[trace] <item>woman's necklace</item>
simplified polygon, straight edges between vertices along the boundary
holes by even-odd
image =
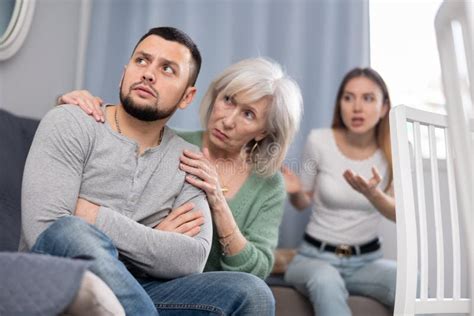
[[[228,188],[225,184],[223,187],[222,185],[221,191],[224,195],[230,190]]]
[[[122,133],[119,122],[118,118],[118,114],[117,107],[115,107],[114,117],[116,128],[118,132],[118,133],[122,135]],[[163,137],[164,127],[163,127],[160,132],[159,139],[157,145],[161,144],[162,139]]]
[[[226,175],[228,170],[227,169],[225,166],[223,172],[218,161],[215,162],[217,163],[215,163],[218,175],[219,180],[221,184],[221,191],[224,195],[229,192],[229,186],[234,178],[233,176],[231,177],[230,177],[225,183],[222,175]]]
[[[226,158],[222,158],[212,159],[211,160],[216,169],[219,182],[221,188],[221,192],[225,195],[230,192],[230,186],[235,183],[236,179],[241,176],[243,172],[247,173],[247,166],[245,162],[242,163],[238,166],[236,161],[234,159]],[[205,132],[203,137],[202,144],[203,147],[207,147],[211,153],[210,148],[211,147],[207,136],[207,132]],[[227,181],[224,181],[224,175],[230,175],[227,179]],[[211,154],[211,158],[213,155]]]
[[[217,160],[215,163],[220,183],[221,183],[221,192],[225,195],[230,192],[230,187],[237,181],[242,178],[243,174],[247,174],[247,169],[245,165],[237,166],[237,163],[233,161],[228,162],[225,164],[223,169]],[[227,176],[226,179],[222,176]]]

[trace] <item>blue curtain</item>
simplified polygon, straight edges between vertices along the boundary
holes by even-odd
[[[185,110],[176,112],[170,123],[172,127],[191,130],[200,129],[198,114],[199,101],[214,77],[230,64],[247,57],[267,56],[281,63],[289,74],[299,83],[303,93],[305,114],[299,132],[287,156],[287,162],[293,169],[298,170],[301,151],[309,131],[314,128],[326,127],[330,125],[337,87],[345,73],[354,66],[369,66],[369,31],[368,0],[187,0],[94,0],[93,6],[87,56],[85,88],[102,97],[108,102],[118,102],[118,88],[122,71],[138,39],[151,27],[169,25],[181,29],[190,35],[199,46],[203,59],[202,69],[197,83],[198,94],[195,102]],[[299,245],[309,214],[309,210],[299,214],[287,203],[283,222],[280,231],[280,247],[293,247]]]

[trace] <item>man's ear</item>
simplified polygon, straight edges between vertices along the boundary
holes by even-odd
[[[197,88],[193,86],[190,86],[186,88],[185,93],[184,93],[178,106],[180,109],[184,109],[193,101],[197,91]]]

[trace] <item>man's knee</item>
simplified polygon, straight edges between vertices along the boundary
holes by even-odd
[[[66,216],[57,220],[44,231],[38,238],[35,244],[32,248],[33,252],[45,253],[53,255],[68,257],[83,256],[88,256],[97,257],[104,250],[117,257],[118,253],[109,237],[93,226],[78,218],[73,216]]]
[[[40,236],[41,237],[69,241],[67,240],[72,239],[79,234],[90,232],[91,226],[81,219],[77,217],[73,216],[64,216],[54,221]]]
[[[244,312],[254,315],[274,315],[275,301],[272,292],[266,283],[261,279],[249,273],[234,272],[230,272],[233,281],[228,283],[236,298],[238,298],[242,304]]]
[[[274,303],[273,295],[270,289],[266,283],[261,279],[251,274],[247,273],[241,273],[240,279],[242,283],[247,286],[242,289],[250,296],[255,297],[259,300],[267,301],[271,303]]]

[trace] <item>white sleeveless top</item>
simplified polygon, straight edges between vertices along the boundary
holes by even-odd
[[[348,244],[353,245],[362,244],[377,237],[377,228],[382,216],[368,200],[360,193],[352,188],[343,177],[344,170],[350,169],[368,179],[372,177],[371,167],[375,165],[383,179],[379,185],[382,190],[386,187],[388,179],[388,164],[381,150],[377,149],[372,156],[364,160],[353,160],[343,155],[337,145],[332,129],[319,129],[310,131],[303,154],[303,163],[301,173],[301,178],[304,192],[314,191],[313,200],[314,204],[312,213],[305,232],[313,237],[332,244]]]

